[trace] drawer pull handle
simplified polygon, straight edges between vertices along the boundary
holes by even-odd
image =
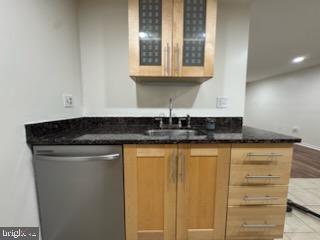
[[[242,227],[245,228],[275,228],[278,226],[274,224],[242,224]]]
[[[254,197],[244,196],[243,200],[248,201],[267,201],[278,200],[281,198],[277,197],[266,196],[260,197]]]
[[[171,182],[175,183],[177,179],[176,178],[177,173],[176,175],[176,173],[177,169],[176,171],[177,165],[177,156],[175,152],[172,156],[171,161],[171,166],[168,167],[170,167],[170,171],[169,169],[170,174]]]
[[[268,175],[264,176],[257,176],[247,175],[246,178],[249,179],[278,179],[281,177],[279,176]]]
[[[282,157],[283,155],[284,154],[275,153],[265,154],[261,153],[263,154],[255,153],[248,153],[247,156],[250,157]]]
[[[179,167],[179,177],[182,183],[186,182],[185,181],[186,173],[186,161],[185,156],[183,152],[182,151],[179,157],[181,160]]]
[[[252,153],[248,153],[244,162],[251,163],[249,162],[256,163],[271,163],[277,160],[277,157],[281,157],[283,156],[282,154],[274,153],[265,154],[263,153],[254,153],[250,152]],[[262,158],[263,157],[265,158]]]

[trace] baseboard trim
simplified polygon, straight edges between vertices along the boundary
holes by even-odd
[[[302,143],[296,143],[295,145],[299,147],[308,148],[314,150],[320,151],[320,147],[315,146],[310,144]]]

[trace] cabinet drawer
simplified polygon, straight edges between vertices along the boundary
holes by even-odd
[[[288,187],[286,186],[261,186],[255,187],[257,186],[231,186],[229,189],[229,203],[228,201],[229,206],[246,205],[285,205],[287,201]]]
[[[274,145],[276,144],[260,145],[255,144],[253,145],[235,145],[232,149],[232,164],[270,164],[291,163],[293,150],[292,149],[292,145]]]
[[[228,210],[227,239],[266,239],[281,238],[283,234],[284,227],[286,206],[272,206],[255,207],[229,207]]]
[[[230,185],[288,185],[290,176],[291,166],[290,164],[281,164],[277,165],[231,165],[230,178]]]

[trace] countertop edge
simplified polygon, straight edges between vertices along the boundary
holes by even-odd
[[[216,140],[105,140],[83,141],[79,140],[71,141],[65,140],[67,141],[30,141],[26,143],[30,146],[45,145],[113,145],[136,144],[238,144],[236,143],[243,144],[289,144],[300,143],[302,139],[296,138],[298,139],[279,139],[275,140],[269,139],[263,139],[249,140],[245,139],[241,140],[226,139]]]

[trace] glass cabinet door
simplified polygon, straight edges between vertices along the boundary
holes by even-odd
[[[143,66],[161,66],[161,60],[162,56],[161,55],[162,43],[161,39],[162,31],[162,0],[139,0],[139,29],[140,65]]]
[[[129,49],[130,73],[131,76],[155,76],[153,77],[162,76],[167,76],[171,75],[170,65],[171,63],[172,53],[172,12],[173,0],[129,0]]]
[[[204,66],[205,41],[206,31],[205,27],[206,25],[206,0],[184,0],[184,18],[183,23],[184,21],[183,44],[183,66]]]
[[[194,76],[199,77],[209,78],[213,76],[214,43],[214,37],[216,22],[216,18],[217,0],[175,0],[174,9],[174,34],[173,38],[174,52],[174,72],[175,76],[190,77]]]

